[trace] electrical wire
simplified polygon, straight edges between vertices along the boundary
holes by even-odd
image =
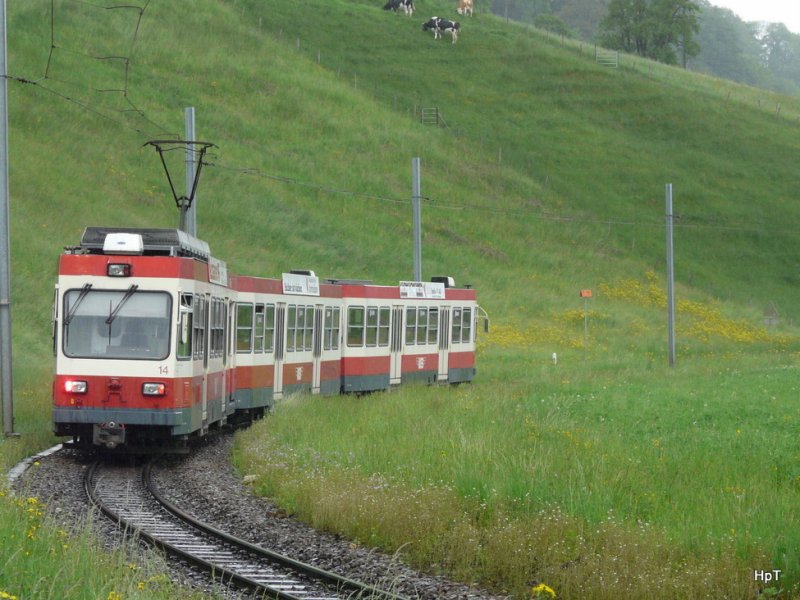
[[[94,90],[100,93],[120,93],[128,107],[112,111],[119,114],[133,113],[163,134],[167,129],[148,117],[129,97],[129,70],[136,47],[143,18],[151,0],[146,0],[143,6],[128,4],[104,5],[86,0],[70,0],[71,2],[103,10],[135,10],[138,14],[127,55],[96,56],[56,45],[56,13],[55,0],[50,1],[50,46],[43,76],[40,80],[3,74],[4,79],[22,84],[33,85],[82,109],[120,126],[147,135],[145,130],[108,114],[94,105],[45,85],[44,81],[56,82],[78,86],[82,84],[53,77],[50,72],[56,50],[84,56],[93,60],[118,60],[124,63],[124,74],[121,88]],[[546,221],[566,223],[634,227],[663,227],[666,217],[650,221],[549,214],[525,208],[501,208],[493,199],[491,204],[458,203],[437,201],[427,196],[421,196],[430,208],[453,211],[471,211],[520,216]],[[329,194],[397,204],[407,204],[411,198],[346,190],[328,185],[305,181],[295,177],[267,173],[258,168],[229,166],[206,160],[202,163],[210,167],[310,189]],[[737,232],[763,233],[768,225],[751,224],[747,225],[712,223],[692,223],[688,215],[673,218],[673,227],[687,229],[707,229]],[[168,151],[179,148],[164,149]]]
[[[650,220],[637,220],[550,214],[525,208],[517,208],[501,207],[495,202],[489,205],[469,203],[456,203],[439,201],[428,196],[421,196],[427,207],[453,211],[472,211],[515,216],[524,216],[535,220],[576,224],[631,227],[663,228],[667,217]],[[244,175],[252,176],[289,185],[294,185],[334,195],[340,195],[405,205],[411,201],[411,197],[400,197],[360,192],[333,187],[328,185],[304,181],[295,177],[271,174],[257,168],[228,166],[215,162],[204,161],[204,165]],[[682,229],[713,230],[747,233],[766,233],[770,225],[764,224],[737,225],[733,224],[691,222],[691,215],[673,216],[673,227]]]
[[[128,10],[135,11],[137,16],[126,54],[98,56],[57,44],[58,19],[55,0],[50,0],[50,44],[42,78],[34,78],[25,76],[1,75],[8,81],[33,85],[46,92],[73,104],[84,110],[137,133],[152,136],[146,130],[152,127],[161,134],[168,132],[167,128],[156,122],[134,103],[130,96],[129,78],[132,61],[137,45],[144,16],[151,0],[145,0],[144,5],[126,4],[105,5],[85,0],[69,0],[74,3],[102,10]],[[97,104],[58,89],[54,84],[67,85],[75,87],[87,87],[84,82],[72,81],[54,76],[52,72],[56,52],[65,52],[97,61],[120,61],[123,66],[122,80],[119,87],[105,88],[92,88],[97,94],[113,93],[120,94],[125,107],[117,109],[99,107]],[[117,117],[113,114],[134,114],[147,125],[136,126]]]

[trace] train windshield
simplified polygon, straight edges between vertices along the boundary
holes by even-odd
[[[77,358],[93,358],[163,360],[169,355],[170,333],[171,296],[164,292],[137,291],[137,286],[132,286],[126,290],[96,290],[88,285],[81,289],[67,291],[64,296],[63,325],[63,351],[66,356]]]

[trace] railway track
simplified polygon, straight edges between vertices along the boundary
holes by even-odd
[[[188,562],[218,583],[241,587],[268,598],[284,600],[333,600],[348,599],[407,600],[389,591],[382,590],[303,563],[235,537],[197,520],[162,497],[154,487],[151,478],[152,460],[143,466],[126,466],[108,465],[97,460],[86,472],[83,485],[89,498],[103,513],[124,528],[127,533],[135,535],[140,539]]]

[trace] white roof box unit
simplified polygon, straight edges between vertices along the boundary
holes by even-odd
[[[105,237],[103,245],[103,252],[107,254],[142,255],[144,251],[144,247],[142,235],[133,233],[108,233]]]

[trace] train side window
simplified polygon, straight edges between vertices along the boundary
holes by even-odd
[[[196,294],[194,298],[195,308],[195,313],[193,321],[193,354],[195,359],[203,359],[205,356],[206,312],[206,302],[205,297]]]
[[[462,334],[461,338],[462,342],[467,343],[472,342],[472,308],[465,307],[463,311],[462,328]]]
[[[390,319],[391,311],[390,307],[386,306],[380,307],[379,318],[378,346],[385,347],[389,345]]]
[[[215,357],[215,340],[216,334],[215,330],[217,309],[217,302],[216,298],[209,298],[208,303],[209,318],[208,325],[208,334],[210,343],[209,346],[209,357]]]
[[[286,350],[291,352],[295,351],[296,346],[297,328],[297,319],[298,311],[296,305],[289,305],[287,312],[287,331]]]
[[[428,313],[428,308],[423,307],[419,307],[417,313],[417,324],[416,339],[418,344],[425,344],[427,339]]]
[[[56,285],[55,292],[53,303],[53,308],[51,325],[52,335],[52,343],[53,355],[56,356],[57,352],[57,340],[58,318],[58,288]]]
[[[180,297],[177,338],[178,343],[177,348],[177,353],[178,359],[186,360],[192,357],[193,312],[193,298],[192,294],[184,293]]]
[[[261,353],[264,351],[265,331],[265,305],[259,303],[255,305],[254,322],[254,352]]]
[[[220,298],[213,299],[214,310],[212,318],[212,344],[213,356],[218,357],[224,356],[225,342],[225,317],[226,317],[224,300]]]
[[[378,329],[378,307],[368,307],[367,310],[366,335],[366,346],[370,347],[374,347],[377,345]]]
[[[272,352],[274,345],[275,323],[275,304],[266,304],[265,327],[264,344],[266,352]]]
[[[229,323],[228,318],[228,303],[227,299],[220,299],[220,318],[221,322],[219,328],[219,352],[222,357],[223,365],[227,364],[227,360],[228,352],[227,353],[229,331],[228,330]]]
[[[314,315],[314,305],[309,305],[305,307],[304,344],[303,347],[306,351],[312,350]]]
[[[353,347],[364,345],[365,322],[364,324],[365,308],[362,306],[355,306],[348,309],[348,318],[347,345]]]
[[[452,339],[453,343],[461,343],[462,328],[461,324],[462,314],[461,308],[453,308],[452,317]]]
[[[341,308],[337,307],[334,310],[334,314],[332,340],[332,349],[337,350],[339,349],[340,338],[341,322]]]
[[[219,300],[216,298],[211,298],[210,301],[209,337],[210,341],[209,352],[210,357],[217,357],[217,349],[218,335],[217,331],[218,327],[219,307]]]
[[[249,303],[239,303],[237,306],[237,326],[236,324],[237,353],[248,353],[252,351],[253,343],[253,322],[254,312],[253,305]]]
[[[217,335],[217,346],[218,356],[225,357],[227,311],[227,307],[225,299],[218,299],[218,312]]]
[[[338,350],[339,346],[340,323],[341,311],[339,307],[327,307],[325,310],[324,335],[324,350]]]
[[[326,307],[324,311],[324,323],[323,346],[323,350],[332,350],[332,331],[333,311],[333,307]]]
[[[429,344],[436,344],[438,340],[438,307],[433,307],[429,309],[429,318],[427,336],[427,340]]]
[[[413,307],[406,308],[406,345],[415,345],[416,340],[417,309]]]

